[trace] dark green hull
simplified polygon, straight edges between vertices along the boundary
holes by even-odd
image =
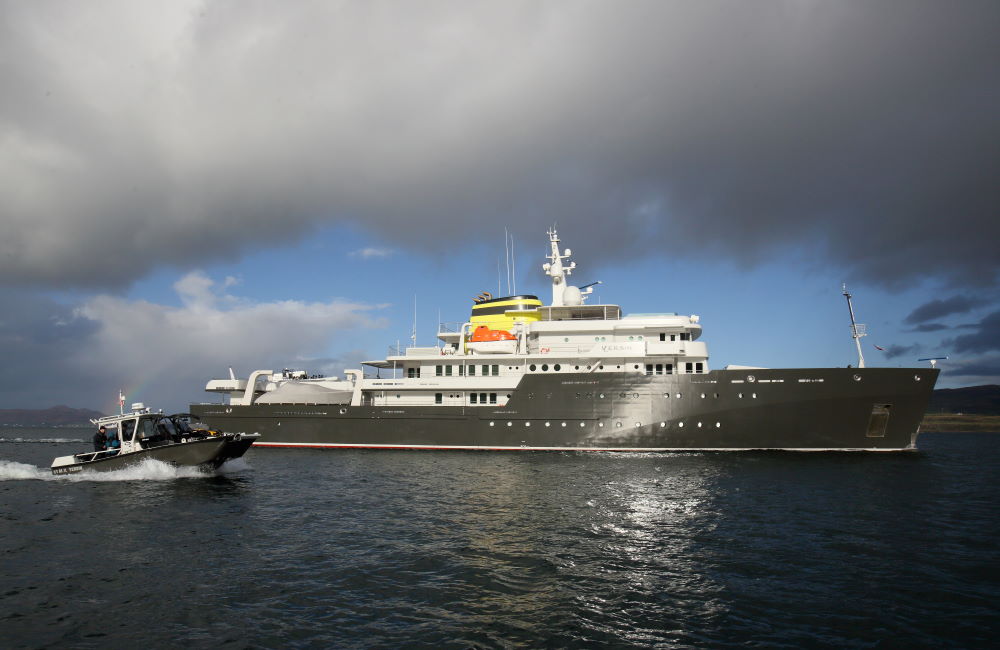
[[[624,451],[775,449],[792,450],[914,450],[920,423],[939,373],[938,369],[830,368],[825,369],[723,370],[700,374],[657,375],[561,373],[557,375],[526,374],[506,406],[369,406],[286,404],[239,406],[198,404],[190,411],[215,428],[261,434],[257,446],[457,449],[613,450]]]

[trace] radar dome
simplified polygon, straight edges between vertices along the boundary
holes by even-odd
[[[564,289],[563,296],[563,304],[567,306],[578,306],[583,304],[582,292],[577,286],[568,286]]]

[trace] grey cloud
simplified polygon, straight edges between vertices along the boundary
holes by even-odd
[[[984,352],[994,350],[1000,350],[1000,310],[985,316],[978,325],[977,331],[969,334],[963,334],[947,342],[957,352]]]
[[[439,248],[459,238],[480,238],[484,224],[503,223],[520,236],[534,235],[554,220],[573,232],[575,249],[596,248],[611,255],[668,250],[673,256],[717,255],[751,265],[795,245],[821,263],[833,261],[849,276],[892,287],[934,277],[989,286],[997,281],[1000,187],[995,181],[1000,133],[996,2],[764,3],[653,1],[613,2],[257,3],[5,3],[0,12],[0,77],[5,99],[0,108],[0,224],[0,281],[10,285],[118,287],[158,265],[190,266],[206,256],[234,258],[249,248],[302,238],[319,224],[340,220],[358,222],[399,246]]]
[[[894,344],[887,347],[884,353],[888,359],[892,359],[907,355],[915,354],[920,350],[920,346],[917,344],[913,344],[906,346]]]
[[[923,323],[909,330],[909,331],[925,333],[928,332],[934,332],[948,329],[948,326],[938,323]]]
[[[956,295],[949,298],[932,300],[914,309],[903,321],[908,324],[917,324],[955,314],[964,314],[988,302],[980,297],[972,297],[964,295]]]
[[[950,360],[942,363],[943,370],[948,376],[961,377],[973,377],[991,383],[1000,383],[1000,356],[987,356],[968,360]]]

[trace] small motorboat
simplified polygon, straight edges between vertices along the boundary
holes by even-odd
[[[151,459],[179,466],[200,466],[214,470],[229,460],[241,457],[260,436],[256,433],[226,433],[204,427],[196,416],[184,413],[169,415],[154,413],[141,403],[135,403],[130,412],[91,420],[96,425],[105,427],[107,439],[103,449],[55,458],[51,466],[52,474],[67,474],[85,471],[116,471]]]

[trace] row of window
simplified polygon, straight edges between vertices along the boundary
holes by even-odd
[[[471,364],[467,366],[463,365],[454,366],[450,365],[436,365],[435,370],[435,376],[451,376],[455,375],[460,376],[476,376],[476,370],[477,366]],[[499,376],[499,365],[481,365],[481,376]],[[420,377],[419,369],[409,368],[407,377]],[[457,371],[452,369],[457,368]],[[416,370],[415,374],[412,372]]]
[[[658,423],[660,428],[667,428],[669,423],[662,421]],[[522,423],[524,427],[532,427],[532,421],[525,421]],[[685,422],[680,420],[677,424],[678,428],[685,428]],[[621,422],[615,422],[615,428],[621,428],[624,424]],[[505,426],[510,427],[514,426],[514,421],[507,421]],[[699,421],[695,423],[698,429],[703,427],[703,422]],[[721,422],[717,421],[713,424],[715,428],[721,428]],[[643,426],[639,421],[633,424],[635,428],[639,428]],[[551,422],[547,421],[543,423],[546,428],[552,426]],[[605,425],[605,422],[598,422],[597,426],[602,429]],[[567,422],[564,421],[559,423],[561,427],[567,427]],[[585,427],[587,422],[579,422],[579,427]],[[496,422],[492,421],[488,423],[491,427],[496,426]],[[704,426],[711,426],[711,423],[704,423]]]

